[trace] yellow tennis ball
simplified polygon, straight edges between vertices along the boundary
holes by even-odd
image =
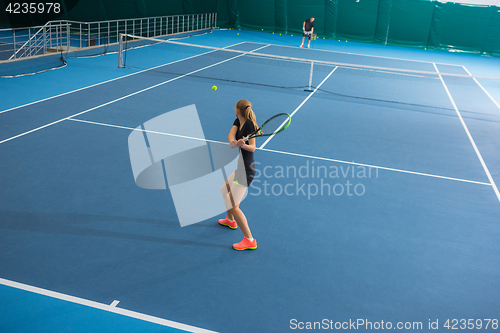
[[[293,35],[294,34],[290,35],[293,36]]]
[[[426,48],[423,49],[426,50]]]
[[[239,33],[236,34],[239,35]]]
[[[218,90],[217,89],[217,86],[213,86],[212,89],[214,91]]]

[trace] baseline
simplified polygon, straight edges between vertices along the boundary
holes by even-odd
[[[256,147],[258,148],[255,149],[269,152],[294,156],[327,161],[358,166],[403,173],[436,178],[456,181],[477,184],[481,185],[492,186],[491,184],[482,182],[445,176],[438,175],[418,172],[387,167],[354,162],[334,159],[302,154]],[[197,138],[179,135],[147,130],[145,130],[123,126],[90,121],[72,118],[67,120],[95,125],[96,125],[129,130],[134,131],[138,131],[157,134],[184,138],[202,141],[229,145],[229,143],[214,140]]]
[[[0,284],[10,287],[38,294],[90,307],[102,310],[145,321],[194,333],[214,333],[214,331],[204,329],[160,318],[144,314],[129,310],[118,308],[114,302],[110,305],[60,293],[37,287],[28,285],[21,283],[0,278]]]

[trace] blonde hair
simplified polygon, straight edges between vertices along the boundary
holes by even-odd
[[[242,99],[243,100],[239,100],[236,104],[236,108],[242,113],[246,120],[251,120],[254,126],[254,128],[256,131],[258,127],[255,114],[253,110],[252,111],[252,106],[250,102],[248,100]]]

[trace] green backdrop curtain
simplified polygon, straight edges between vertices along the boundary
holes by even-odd
[[[312,16],[316,18],[314,31],[321,37],[376,43],[381,44],[464,52],[500,56],[500,7],[494,6],[471,5],[450,2],[446,3],[428,0],[310,0],[226,0],[230,4],[227,12],[228,20],[219,23],[224,27],[300,34],[303,21]]]
[[[65,0],[69,10],[63,15],[52,19],[68,19],[78,21],[93,21],[199,13],[217,13],[218,26],[224,28],[234,28],[294,34],[301,34],[303,21],[312,16],[316,18],[314,31],[320,37],[393,45],[500,56],[500,6],[469,5],[450,2],[445,3],[429,0],[244,0]],[[0,17],[0,24],[8,26],[8,19],[5,12]]]

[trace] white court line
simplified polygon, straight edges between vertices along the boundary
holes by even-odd
[[[333,73],[338,67],[338,66],[333,69],[323,81],[316,87],[292,113],[290,116],[291,118],[297,112],[322,85]],[[267,144],[274,136],[274,134],[273,133],[260,147],[260,149],[263,149]],[[289,120],[286,120],[279,126],[277,130],[278,130]]]
[[[500,201],[500,193],[487,167],[475,143],[475,142],[470,133],[467,126],[464,121],[450,92],[441,75],[439,75],[441,81],[456,112],[470,141],[472,145],[489,180],[499,201]],[[438,67],[434,64],[435,69],[439,73]]]
[[[116,307],[118,305],[119,301],[118,300],[114,300],[110,305],[112,307]]]
[[[399,169],[380,166],[366,164],[334,159],[302,154],[294,153],[263,148],[257,148],[256,149],[269,152],[294,156],[340,163],[346,164],[366,167],[397,172],[416,175],[462,182],[491,186],[491,184],[482,182],[463,179],[450,177],[431,174],[411,171]],[[68,119],[72,121],[79,122],[108,127],[137,131],[184,138],[201,141],[210,142],[229,145],[229,143],[212,140],[179,135],[147,130],[138,129],[129,127],[96,122],[77,119]]]
[[[500,110],[500,105],[490,94],[476,79],[474,76],[473,79],[478,85],[492,101]],[[467,73],[472,76],[472,75],[467,69],[465,66],[462,66]]]
[[[140,313],[93,301],[48,290],[20,283],[0,278],[0,284],[10,287],[38,294],[66,301],[113,313],[165,326],[196,333],[214,333],[216,332],[204,329],[172,321],[144,314]]]
[[[216,63],[180,76],[160,83],[141,90],[116,99],[111,101],[72,115],[58,120],[23,133],[17,135],[4,140],[0,141],[0,145],[1,144],[6,142],[42,129],[53,125],[69,119],[89,112],[127,98],[141,93],[146,91],[160,86],[165,84],[182,78],[206,69],[220,64],[231,60],[245,55],[254,51],[264,48],[265,46],[239,55]]]
[[[368,57],[374,58],[378,58],[396,60],[412,62],[416,62],[429,64],[433,64],[433,62],[427,61],[410,59],[400,58],[388,57],[382,56],[370,55],[354,53],[337,51],[328,50],[320,49],[309,49],[312,50],[326,52],[343,54]],[[271,44],[270,43],[271,46],[284,47],[292,48],[296,49],[299,47],[287,45]],[[460,67],[461,65],[442,63],[435,63],[441,65],[455,66]],[[254,43],[257,44],[263,44],[261,43]],[[248,42],[251,43],[253,42]]]
[[[438,80],[438,78],[434,78],[432,77],[419,75],[413,74],[407,74],[398,72],[398,69],[395,69],[395,71],[374,70],[361,68],[349,67],[347,66],[343,69],[358,70],[369,71],[387,74],[396,75],[409,76],[423,78],[431,80],[434,79]]]
[[[200,56],[215,52],[215,50],[207,52],[201,54],[182,59],[168,63],[153,67],[148,69],[133,73],[129,74],[105,81],[71,91],[57,95],[39,100],[19,106],[11,108],[6,110],[0,111],[0,114],[31,105],[35,104],[52,99],[80,91],[97,86],[121,79],[131,76],[139,74],[159,68],[165,66],[169,65],[186,60],[188,60]],[[227,48],[236,46],[246,42],[242,42],[235,44],[224,47]]]
[[[115,128],[124,129],[143,132],[163,135],[176,137],[194,140],[206,142],[209,142],[225,144],[229,145],[229,143],[212,140],[192,137],[182,135],[166,133],[162,132],[147,130],[145,130],[123,126],[109,124],[90,121],[78,119],[70,118],[72,119],[67,119],[72,121],[85,123],[103,126]]]
[[[411,171],[393,168],[379,166],[360,163],[346,161],[327,158],[318,157],[309,155],[286,152],[268,149],[261,149],[261,150],[270,152],[283,154],[314,159],[322,160],[341,163],[372,168],[377,169],[385,170],[417,175],[430,177],[457,181],[478,184],[491,186],[491,184],[482,182],[468,180],[450,177],[431,174]]]

